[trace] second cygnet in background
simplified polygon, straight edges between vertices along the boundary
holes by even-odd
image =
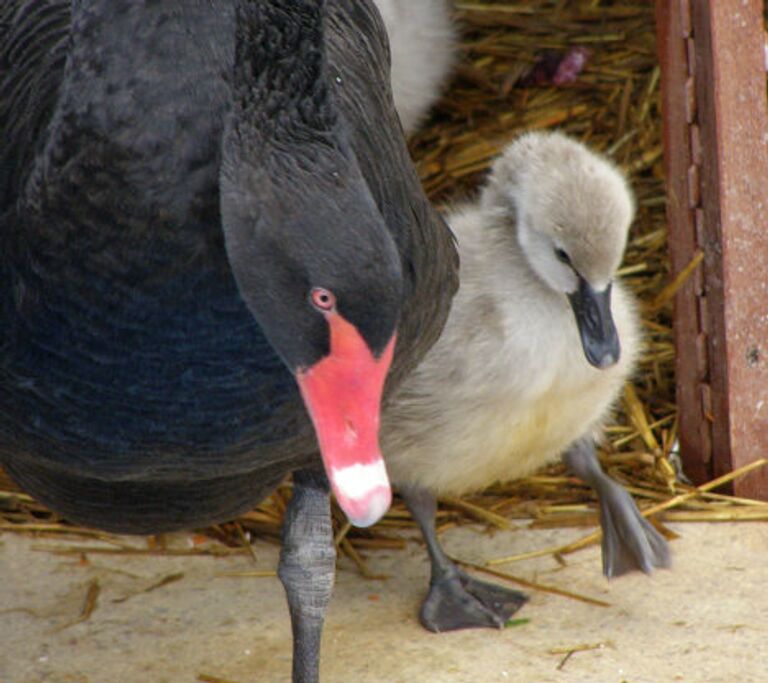
[[[394,102],[406,134],[412,133],[438,98],[455,60],[457,45],[456,31],[450,15],[450,3],[446,0],[374,0],[383,18],[389,38],[391,51],[391,77]]]

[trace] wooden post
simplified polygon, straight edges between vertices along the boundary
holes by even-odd
[[[676,376],[680,442],[686,470],[696,482],[715,477],[768,454],[768,122],[762,1],[758,0],[656,0],[656,18],[662,77],[670,255],[673,274],[678,273],[701,252],[705,259],[679,291],[675,301]],[[768,499],[768,472],[764,467],[735,484],[736,494]]]

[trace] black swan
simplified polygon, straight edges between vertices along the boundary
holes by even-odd
[[[390,495],[377,441],[382,384],[393,389],[438,337],[457,286],[457,257],[451,233],[426,200],[408,155],[389,91],[388,50],[382,21],[368,0],[232,0],[144,2],[129,0],[6,0],[0,10],[0,203],[2,296],[0,310],[0,462],[24,489],[73,521],[119,532],[146,533],[198,526],[230,518],[258,503],[290,470],[294,472],[294,495],[286,520],[279,575],[286,588],[294,631],[294,681],[317,680],[320,631],[335,572],[327,480],[353,522],[370,525],[385,511]]]

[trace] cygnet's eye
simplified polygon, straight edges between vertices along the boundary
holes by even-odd
[[[325,312],[333,310],[336,304],[336,298],[332,292],[322,287],[314,287],[310,293],[310,300],[314,307],[321,311]]]
[[[572,264],[569,255],[563,249],[559,248],[555,248],[554,252],[557,259],[561,262],[568,266],[572,266]]]

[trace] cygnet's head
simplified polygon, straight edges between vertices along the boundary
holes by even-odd
[[[611,162],[562,133],[536,133],[525,134],[507,148],[495,163],[481,200],[485,207],[505,210],[514,216],[519,244],[533,270],[550,288],[567,296],[573,309],[587,360],[597,368],[605,368],[617,363],[620,353],[620,346],[610,308],[611,283],[621,262],[634,210],[632,194],[623,175]]]

